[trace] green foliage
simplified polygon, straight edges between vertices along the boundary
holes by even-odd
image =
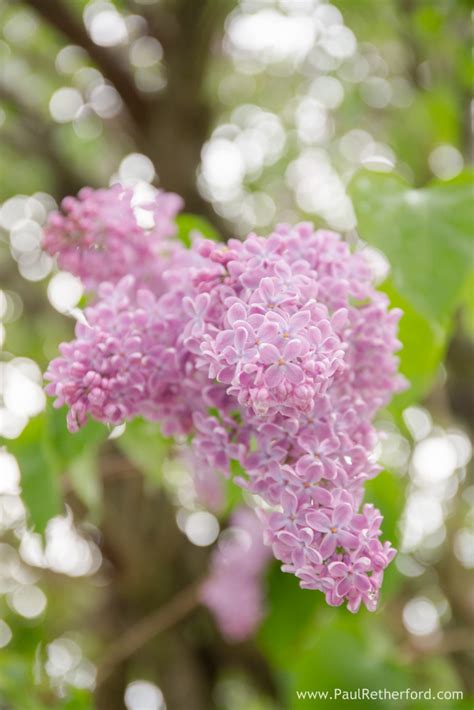
[[[336,688],[349,691],[361,686],[361,678],[364,687],[374,690],[385,687],[391,690],[400,690],[409,686],[408,675],[393,658],[392,651],[380,636],[376,626],[368,618],[364,611],[358,616],[352,616],[349,612],[325,611],[318,617],[318,624],[307,637],[301,656],[295,658],[294,665],[295,671],[289,708],[301,708],[301,701],[296,698],[295,689],[316,689],[332,691]],[[385,709],[393,706],[390,701],[378,701],[375,707]],[[330,704],[339,710],[347,706],[347,701],[335,701]]]
[[[267,598],[268,613],[259,633],[259,642],[269,659],[278,667],[284,670],[289,658],[299,653],[300,647],[308,633],[312,633],[315,627],[316,610],[321,606],[319,596],[307,590],[301,590],[297,579],[292,575],[281,572],[279,564],[275,563],[271,566],[267,581]]]
[[[465,289],[464,298],[463,321],[464,326],[468,334],[474,339],[474,271],[467,281]]]
[[[7,449],[17,458],[21,473],[22,498],[27,509],[30,522],[35,531],[43,534],[49,519],[63,511],[60,476],[80,462],[87,453],[91,456],[96,452],[98,444],[105,438],[108,432],[105,426],[91,420],[74,436],[66,428],[66,410],[55,410],[49,402],[46,411],[31,420],[19,438],[5,442]]]
[[[188,213],[183,213],[178,216],[176,220],[178,227],[178,238],[184,243],[186,247],[190,247],[192,239],[193,233],[197,233],[206,238],[216,241],[220,241],[221,237],[217,231],[208,220],[200,216]]]
[[[7,710],[44,710],[93,710],[93,704],[91,695],[89,691],[70,688],[65,692],[65,697],[59,699],[47,685],[34,678],[32,659],[23,653],[14,652],[9,649],[1,649],[0,654],[0,708]]]
[[[31,420],[19,439],[7,443],[9,451],[16,456],[20,467],[21,475],[22,498],[28,512],[31,525],[36,532],[43,533],[50,518],[62,512],[62,503],[58,476],[59,472],[58,459],[47,434],[46,419],[44,414]]]
[[[225,495],[225,506],[222,512],[222,517],[227,517],[237,506],[244,504],[244,492],[241,486],[236,484],[234,478],[248,479],[245,471],[241,465],[237,460],[233,459],[230,462],[230,470],[231,476],[227,479],[223,479]]]
[[[350,192],[355,206],[360,233],[363,239],[382,250],[387,256],[391,264],[394,285],[413,307],[427,318],[444,324],[461,301],[466,281],[473,268],[474,183],[470,174],[465,174],[447,183],[436,182],[416,191],[395,174],[361,172],[353,181]]]
[[[420,190],[413,189],[397,175],[362,171],[353,179],[350,189],[358,220],[358,228],[362,238],[385,253],[391,265],[391,275],[383,287],[389,296],[393,306],[400,307],[404,313],[400,326],[400,339],[403,345],[400,355],[401,371],[411,383],[410,390],[398,396],[392,405],[392,411],[397,412],[427,392],[443,356],[454,312],[465,301],[474,266],[474,246],[473,239],[474,207],[472,174],[466,173],[448,182],[435,182]]]
[[[401,295],[394,287],[392,282],[389,278],[382,287],[389,297],[392,307],[399,307],[404,312],[399,325],[399,338],[403,346],[398,354],[400,361],[400,371],[409,381],[410,387],[395,397],[389,407],[391,412],[398,415],[410,404],[419,400],[429,391],[438,368],[443,358],[451,326],[441,324],[435,320],[427,318],[415,310],[408,300]]]
[[[337,610],[326,607],[321,595],[310,591],[301,590],[294,576],[282,574],[276,565],[272,569],[268,581],[268,600],[269,612],[262,626],[259,636],[259,642],[266,655],[279,671],[282,690],[286,697],[285,708],[305,707],[305,702],[297,698],[296,690],[332,690],[336,688],[351,690],[360,686],[362,677],[364,687],[375,689],[386,687],[392,690],[401,689],[409,686],[409,675],[393,656],[392,650],[378,629],[376,617],[362,609],[357,616],[342,608]],[[342,700],[330,703],[338,710],[347,704]],[[377,706],[383,708],[391,707],[388,702]]]
[[[110,431],[106,426],[90,418],[81,429],[73,434],[67,429],[66,420],[67,408],[55,409],[49,401],[45,417],[45,432],[50,447],[54,452],[59,467],[63,471],[87,449],[95,450],[100,443],[105,440]]]

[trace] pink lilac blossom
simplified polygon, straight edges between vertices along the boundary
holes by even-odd
[[[102,281],[116,282],[126,275],[131,274],[142,284],[156,293],[163,290],[160,276],[164,255],[176,245],[170,238],[176,234],[175,217],[182,207],[182,199],[176,194],[159,191],[148,185],[129,187],[116,184],[108,189],[82,188],[77,198],[67,197],[61,202],[61,212],[52,213],[45,228],[44,247],[49,254],[58,258],[59,267],[79,277],[89,291],[96,290]],[[146,224],[147,229],[139,225]]]
[[[76,327],[76,340],[61,347],[61,355],[48,368],[48,393],[69,406],[69,427],[74,430],[83,424],[88,414],[111,425],[138,415],[158,420],[166,434],[191,434],[194,460],[202,482],[218,471],[229,478],[235,460],[246,473],[234,480],[262,500],[260,515],[266,541],[286,572],[296,574],[303,588],[321,590],[330,605],[346,604],[355,613],[362,602],[370,611],[376,607],[384,570],[396,552],[389,544],[380,542],[382,516],[371,505],[363,505],[364,483],[380,471],[372,455],[378,436],[372,423],[375,413],[406,385],[397,372],[397,325],[401,312],[390,308],[387,297],[373,288],[371,271],[362,253],[352,251],[339,235],[304,222],[295,226],[281,225],[267,238],[251,234],[243,241],[230,239],[226,245],[196,237],[189,251],[178,246],[161,256],[157,289],[131,267],[132,276],[98,287],[98,300],[85,313],[88,324]],[[106,262],[101,276],[98,262],[94,279],[111,280]]]
[[[212,555],[209,574],[201,588],[200,593],[201,600],[213,613],[224,635],[231,641],[241,641],[251,636],[259,624],[264,614],[262,579],[271,552],[262,539],[262,527],[255,513],[249,508],[242,507],[235,510],[230,521],[231,527],[225,531]]]

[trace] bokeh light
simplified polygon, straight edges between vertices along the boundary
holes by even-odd
[[[403,610],[403,619],[405,626],[410,633],[417,636],[423,636],[428,635],[436,631],[439,627],[439,616],[435,605],[428,599],[424,597],[415,597],[406,604]]]
[[[129,684],[126,689],[124,699],[127,710],[166,710],[166,706],[162,692],[156,685],[148,681],[137,680]]]
[[[184,530],[188,538],[194,545],[201,546],[206,546],[210,545],[217,539],[219,532],[219,524],[217,518],[209,512],[203,511],[198,511],[191,514],[187,517]]]

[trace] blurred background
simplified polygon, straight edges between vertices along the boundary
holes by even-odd
[[[296,690],[372,688],[464,691],[464,701],[366,702],[363,707],[471,708],[474,690],[473,649],[474,484],[469,475],[473,418],[474,313],[472,256],[473,196],[470,174],[472,73],[470,0],[92,0],[0,0],[0,627],[0,709],[39,710],[45,708],[119,710],[276,710],[321,704],[296,698]],[[368,486],[368,496],[384,513],[384,535],[400,550],[387,575],[380,609],[374,614],[327,608],[320,594],[299,590],[296,580],[270,565],[266,581],[267,615],[254,640],[234,645],[224,642],[206,611],[199,608],[163,632],[114,659],[127,630],[171,600],[204,572],[209,553],[242,493],[233,490],[219,516],[198,503],[180,446],[162,437],[156,426],[139,421],[112,431],[91,422],[75,436],[66,432],[64,412],[53,412],[42,391],[42,374],[61,340],[70,339],[83,302],[81,283],[58,268],[40,248],[44,220],[66,194],[75,194],[83,185],[104,186],[119,179],[151,182],[184,195],[189,227],[213,225],[223,236],[268,233],[277,222],[307,220],[365,240],[377,280],[403,310],[401,368],[413,385],[376,422],[385,435],[376,454],[386,470]]]

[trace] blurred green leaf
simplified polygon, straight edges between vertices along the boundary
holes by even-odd
[[[83,454],[85,450],[95,450],[98,444],[106,439],[110,431],[105,425],[89,418],[85,425],[77,432],[71,433],[67,428],[66,420],[67,408],[55,409],[49,402],[46,412],[46,432],[47,438],[60,467],[65,470],[71,462]]]
[[[68,474],[69,480],[77,495],[88,509],[91,516],[98,518],[99,511],[101,510],[101,487],[99,478],[98,459],[98,446],[94,449],[90,448],[84,450],[82,454],[71,460],[68,466]]]
[[[390,471],[384,470],[376,477],[366,482],[364,501],[375,505],[381,512],[383,516],[382,531],[382,541],[389,540],[396,549],[399,545],[399,521],[405,505],[405,492],[406,480]],[[396,564],[390,564],[384,575],[384,582],[382,588],[381,605],[386,599],[391,597],[404,580],[397,568]]]
[[[300,700],[296,694],[296,690],[319,690],[333,692],[335,688],[353,690],[359,687],[401,689],[409,686],[407,669],[400,666],[392,656],[391,646],[379,626],[379,614],[372,614],[362,609],[357,615],[353,615],[344,608],[333,609],[326,606],[321,594],[307,590],[301,590],[294,576],[284,574],[274,565],[269,576],[267,601],[269,612],[259,632],[259,643],[270,662],[280,673],[282,691],[286,696],[285,708],[294,708],[314,704],[314,700]],[[330,705],[337,710],[346,706],[348,701],[333,700]],[[392,707],[388,701],[376,706],[383,708]]]
[[[176,221],[178,228],[178,238],[184,243],[186,247],[190,247],[192,234],[194,232],[199,232],[202,236],[215,241],[221,241],[221,237],[212,224],[202,217],[191,213],[183,213],[177,216]]]
[[[414,309],[428,318],[443,323],[452,313],[461,300],[466,281],[473,268],[473,249],[474,197],[472,176],[466,173],[449,182],[434,182],[422,189],[414,190],[398,175],[363,171],[356,175],[350,187],[350,193],[354,203],[361,237],[383,251],[391,262],[393,283],[403,298],[410,302]]]
[[[47,523],[52,517],[61,513],[62,506],[59,482],[59,472],[58,459],[53,449],[47,433],[46,414],[32,418],[19,438],[7,443],[8,449],[17,458],[21,473],[22,499],[28,512],[31,524],[37,533],[44,533]]]
[[[399,327],[399,338],[404,345],[398,354],[400,361],[400,371],[409,381],[410,387],[396,396],[390,405],[389,410],[398,417],[409,404],[420,400],[429,390],[443,358],[448,336],[448,328],[434,320],[427,318],[416,311],[407,299],[402,297],[389,278],[381,288],[386,292],[390,299],[391,306],[400,308],[403,312]]]
[[[355,616],[344,610],[325,610],[324,617],[306,638],[306,643],[299,656],[288,656],[293,678],[287,707],[297,709],[307,706],[314,706],[314,702],[298,700],[295,690],[319,690],[334,693],[335,689],[353,691],[360,687],[376,690],[383,688],[394,690],[401,690],[409,686],[409,677],[407,672],[394,661],[389,647],[368,612],[361,612]],[[363,707],[371,707],[383,709],[393,707],[392,701],[377,700],[371,703],[364,701]],[[330,706],[336,710],[342,710],[347,707],[348,701],[340,698],[331,701]]]
[[[280,570],[280,565],[276,563],[271,566],[267,582],[267,601],[268,611],[259,633],[259,643],[270,660],[276,665],[284,668],[290,656],[297,652],[309,628],[315,628],[314,623],[315,614],[319,604],[319,595],[313,591],[301,589],[296,578],[292,575],[284,573]]]
[[[474,271],[466,284],[464,296],[462,317],[464,326],[468,334],[474,339]]]
[[[97,512],[100,500],[100,494],[97,478],[96,458],[99,444],[106,439],[109,431],[106,426],[91,419],[76,433],[72,433],[67,429],[66,420],[67,408],[55,409],[49,401],[47,407],[41,418],[41,431],[35,430],[37,435],[42,437],[38,444],[44,455],[43,465],[49,467],[48,472],[38,470],[35,478],[27,481],[23,480],[24,475],[21,460],[25,460],[25,454],[23,450],[24,433],[18,441],[20,466],[22,471],[22,480],[23,496],[37,531],[43,533],[48,519],[61,511],[59,483],[60,476],[67,472],[71,483],[79,497],[93,512]],[[55,486],[54,505],[44,498],[51,485]],[[27,462],[28,470],[32,470],[32,463]],[[35,500],[28,503],[30,496]],[[37,495],[40,488],[43,492]]]
[[[0,649],[0,707],[4,710],[92,710],[94,706],[90,691],[74,688],[66,688],[63,698],[59,698],[50,688],[48,683],[40,683],[38,679],[34,677],[34,658],[8,649]]]
[[[383,538],[389,539],[395,543],[398,537],[397,529],[400,516],[405,504],[404,489],[404,483],[401,478],[389,471],[384,470],[374,478],[366,482],[365,489],[365,502],[373,503],[376,507],[380,509],[384,516],[383,527]]]

